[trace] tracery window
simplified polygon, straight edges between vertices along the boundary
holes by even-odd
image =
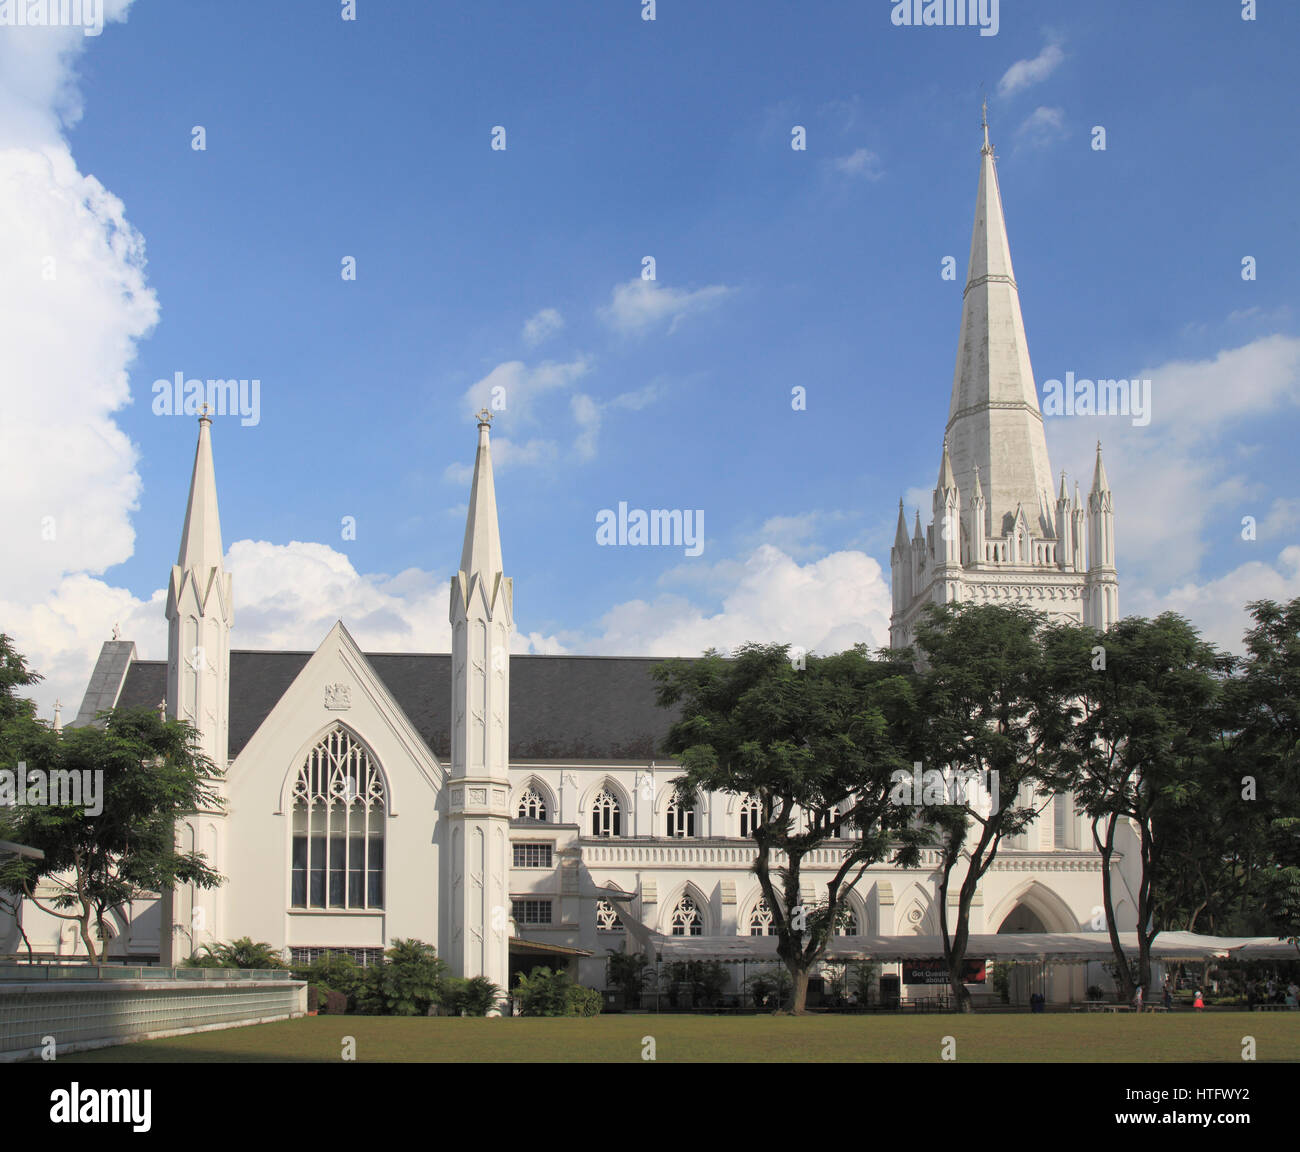
[[[841,909],[836,918],[835,936],[853,936],[862,934],[860,930],[860,923],[856,912],[851,908],[846,907]]]
[[[740,837],[752,837],[755,830],[759,825],[761,817],[761,803],[757,797],[750,796],[743,801],[740,808]]]
[[[543,821],[547,821],[547,810],[545,800],[536,789],[529,787],[520,795],[516,818]]]
[[[593,836],[616,837],[621,835],[621,809],[618,801],[608,789],[602,789],[595,798],[593,802],[592,831]]]
[[[774,935],[774,918],[769,904],[765,896],[760,898],[750,916],[749,927],[751,936]]]
[[[684,807],[675,797],[669,804],[667,810],[667,835],[678,837],[695,837],[696,813],[694,807]]]
[[[346,728],[335,727],[308,753],[292,789],[292,831],[291,906],[301,908],[383,908],[384,898],[384,843],[387,796],[382,774],[366,749]]]
[[[614,907],[610,902],[602,899],[597,901],[596,906],[597,932],[609,932],[624,931],[624,926],[618,917]]]
[[[691,895],[683,894],[674,908],[671,919],[671,934],[675,936],[701,936],[703,932],[703,919],[697,904]]]

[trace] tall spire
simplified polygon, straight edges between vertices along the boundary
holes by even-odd
[[[899,511],[895,542],[895,547],[901,550],[905,550],[908,546],[909,542],[904,511],[903,501],[900,497],[899,506]]]
[[[1052,490],[1050,466],[1005,225],[993,150],[984,116],[980,174],[947,431],[955,476],[964,494],[970,494],[976,464],[980,469],[994,537],[1003,534],[1005,522],[1019,506],[1038,511],[1032,530],[1051,535],[1042,511],[1042,492]]]
[[[1100,439],[1097,444],[1096,460],[1092,493],[1102,493],[1110,491],[1102,456],[1102,445]]]
[[[205,405],[199,420],[199,433],[185,518],[177,564],[183,569],[194,568],[205,570],[222,564],[222,549],[216,485],[210,436],[211,421]]]
[[[467,578],[477,571],[489,579],[503,571],[503,566],[489,440],[491,413],[484,409],[478,413],[478,442],[460,570]]]

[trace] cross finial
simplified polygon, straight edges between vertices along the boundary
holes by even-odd
[[[202,405],[200,411],[200,422],[204,421],[211,422],[209,414],[211,410],[206,400]]]
[[[478,420],[479,427],[491,426],[490,425],[494,415],[486,408],[482,408],[476,415]]]

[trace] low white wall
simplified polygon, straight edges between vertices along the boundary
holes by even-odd
[[[0,982],[0,1063],[41,1057],[52,1036],[55,1055],[141,1040],[305,1016],[308,985],[301,981],[269,980],[143,980]]]

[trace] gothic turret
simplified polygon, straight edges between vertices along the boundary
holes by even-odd
[[[1118,620],[1117,581],[1115,554],[1113,500],[1103,462],[1101,444],[1099,440],[1092,489],[1088,498],[1088,561],[1085,590],[1086,622],[1100,630],[1105,630]]]
[[[508,811],[509,647],[513,623],[513,581],[504,575],[489,442],[490,413],[479,413],[477,451],[460,569],[452,579],[449,613],[452,630],[452,739],[449,804],[451,856],[450,880],[451,964],[456,976],[484,976],[504,990],[509,984]]]

